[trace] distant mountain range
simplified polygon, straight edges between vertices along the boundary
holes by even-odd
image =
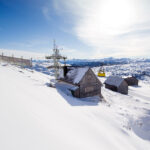
[[[111,65],[122,64],[126,64],[134,62],[150,62],[150,58],[146,59],[146,58],[135,59],[127,58],[118,58],[108,57],[110,58],[98,59],[68,59],[67,58],[66,63],[73,66],[86,66],[95,67],[103,65]],[[45,57],[46,56],[50,55],[48,54],[34,52],[24,51],[13,50],[1,49],[0,50],[0,56],[3,53],[4,56],[12,56],[12,55],[19,58],[22,57],[27,59],[31,59],[32,57],[33,62],[37,62],[41,63],[46,62],[48,63],[53,61],[51,60],[46,60]],[[63,64],[65,62],[62,60],[59,62]]]
[[[150,62],[150,59],[147,59],[143,58],[139,59],[123,58],[118,58],[108,57],[110,58],[98,59],[71,59],[66,61],[67,64],[74,66],[86,66],[95,67],[103,65],[111,65],[122,64],[126,64],[136,62]],[[59,62],[63,63],[65,62],[61,61]]]

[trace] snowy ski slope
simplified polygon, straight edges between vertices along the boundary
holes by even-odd
[[[150,148],[150,85],[141,80],[139,83],[139,87],[129,87],[129,95],[123,95],[109,90],[102,87],[102,93],[107,102],[107,103],[97,101],[97,97],[82,99],[73,98],[69,92],[64,87],[52,88],[48,87],[49,80],[54,78],[51,72],[47,72],[43,68],[23,69],[9,65],[0,64],[0,150],[101,150],[149,150]],[[104,77],[99,79],[104,82]],[[94,98],[94,102],[90,101]]]

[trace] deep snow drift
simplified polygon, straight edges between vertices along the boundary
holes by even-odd
[[[150,85],[142,81],[141,80],[138,87],[129,87],[129,95],[124,95],[102,88],[102,93],[107,102],[108,103],[101,102],[97,102],[97,97],[93,97],[94,102],[91,102],[91,98],[81,99],[73,98],[69,92],[64,87],[52,88],[48,87],[49,80],[54,78],[51,73],[44,73],[43,69],[39,70],[22,69],[9,65],[0,64],[0,149],[3,150],[71,150],[127,150],[150,150],[150,144]],[[105,78],[100,79],[103,83]]]

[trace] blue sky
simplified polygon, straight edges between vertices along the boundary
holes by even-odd
[[[149,17],[150,11],[150,0],[77,0],[7,0],[0,0],[0,49],[9,49],[20,50],[44,53],[50,53],[53,46],[53,39],[55,39],[59,48],[63,48],[62,52],[70,58],[91,58],[114,57],[150,57],[150,21]]]
[[[68,57],[72,57],[72,53],[73,51],[76,58],[78,51],[82,51],[81,53],[81,58],[85,56],[82,56],[84,54],[84,50],[87,50],[87,46],[78,40],[76,36],[71,33],[72,22],[68,21],[67,20],[67,16],[66,18],[62,16],[58,15],[54,8],[54,4],[53,1],[27,0],[0,0],[0,48],[5,49],[11,49],[29,51],[44,53],[50,53],[53,46],[53,39],[55,39],[59,48],[64,50],[65,55],[68,55]],[[44,12],[47,8],[49,12]]]

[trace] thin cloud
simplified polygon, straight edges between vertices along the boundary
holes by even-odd
[[[42,6],[42,12],[44,16],[47,20],[50,20],[51,19],[50,14],[50,12],[48,7],[44,6],[43,8]]]
[[[71,18],[74,23],[74,25],[72,28],[74,35],[80,40],[87,45],[93,47],[93,56],[91,57],[98,56],[123,56],[129,57],[136,56],[145,56],[150,55],[149,51],[150,43],[150,20],[149,16],[150,12],[150,1],[146,0],[92,0],[94,1],[88,0],[64,0],[66,1],[55,0],[56,4],[57,3],[57,11],[62,11],[62,15],[67,14]],[[59,4],[65,8],[63,10],[58,10],[60,8]]]

